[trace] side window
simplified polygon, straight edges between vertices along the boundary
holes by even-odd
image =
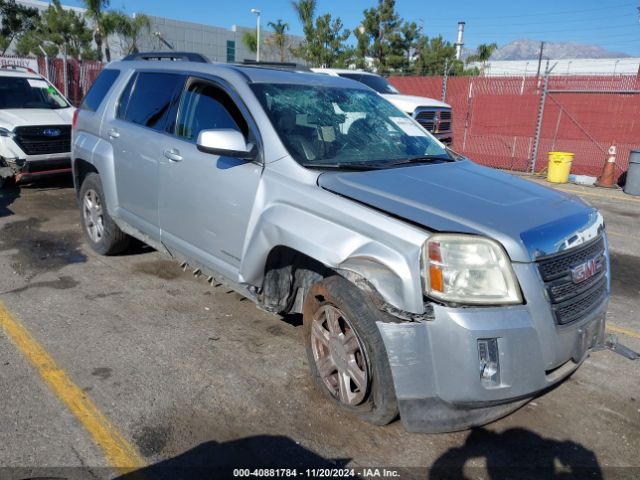
[[[130,122],[157,130],[163,130],[163,122],[167,112],[169,109],[176,90],[183,78],[180,74],[168,73],[141,72],[138,75],[125,112],[124,119]]]
[[[96,111],[99,107],[111,87],[117,78],[120,72],[119,70],[111,69],[104,69],[98,76],[83,100],[80,108],[85,110]]]
[[[243,133],[246,137],[248,133],[248,125],[234,102],[224,91],[208,83],[194,82],[187,87],[182,95],[175,131],[176,135],[188,140],[195,141],[202,130],[215,129],[235,129]]]
[[[118,102],[116,114],[116,117],[120,119],[125,119],[126,112],[130,98],[132,90],[134,86],[137,79],[137,74],[134,74],[129,81],[126,87],[122,93]]]

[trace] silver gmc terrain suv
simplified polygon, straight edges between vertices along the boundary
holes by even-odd
[[[610,284],[607,239],[601,214],[579,199],[476,164],[446,148],[415,121],[365,85],[345,78],[266,67],[208,63],[194,54],[170,54],[185,61],[149,60],[143,53],[106,66],[74,118],[72,164],[86,240],[96,252],[107,255],[123,251],[131,235],[215,281],[224,283],[270,312],[301,312],[310,369],[318,388],[337,404],[375,424],[387,424],[399,415],[407,430],[425,432],[451,431],[488,423],[514,410],[539,393],[568,377],[603,339]]]

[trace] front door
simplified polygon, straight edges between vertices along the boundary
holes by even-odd
[[[243,115],[232,99],[221,87],[206,80],[191,78],[186,84],[181,97],[179,111],[174,129],[175,137],[165,142],[159,172],[159,217],[162,242],[171,249],[175,249],[233,280],[238,280],[238,272],[243,253],[245,237],[262,171],[261,163],[205,153],[198,150],[196,143],[199,133],[203,130],[233,128],[243,133],[248,140],[252,140],[253,136]]]
[[[119,215],[128,223],[156,240],[159,240],[158,203],[158,174],[159,162],[162,156],[156,147],[160,138],[164,136],[164,126],[168,111],[184,77],[174,73],[138,72],[132,77],[118,102],[114,116],[106,121],[105,134],[113,148]]]

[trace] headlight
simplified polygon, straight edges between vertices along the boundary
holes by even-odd
[[[0,128],[0,137],[11,137],[13,136],[13,132],[5,128],[1,127]]]
[[[465,304],[517,304],[522,302],[519,286],[505,251],[498,243],[488,238],[470,235],[446,234],[435,234],[425,242],[423,254],[423,275],[426,295],[444,301]]]

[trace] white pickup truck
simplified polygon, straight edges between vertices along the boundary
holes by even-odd
[[[370,87],[398,108],[416,120],[428,131],[444,144],[451,146],[453,142],[452,117],[452,110],[450,105],[432,98],[400,94],[400,92],[384,78],[379,75],[365,71],[346,69],[312,68],[314,72],[351,79],[362,83]]]

